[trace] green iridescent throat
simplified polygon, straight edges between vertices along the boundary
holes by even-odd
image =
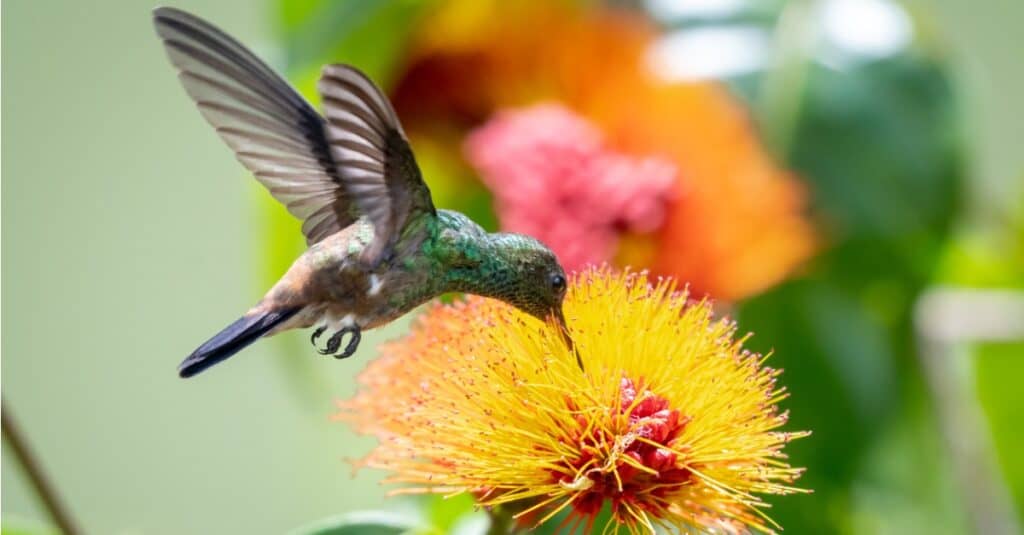
[[[437,217],[425,220],[419,231],[425,235],[416,253],[407,256],[405,260],[406,268],[422,273],[423,283],[419,288],[406,288],[407,293],[396,298],[405,301],[427,300],[433,295],[451,292],[463,292],[501,299],[528,310],[541,310],[543,303],[535,302],[536,287],[531,293],[526,271],[537,268],[539,256],[547,254],[547,249],[534,239],[517,234],[489,233],[461,213],[439,209]]]

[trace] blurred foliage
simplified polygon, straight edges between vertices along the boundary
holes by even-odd
[[[1011,200],[1005,210],[997,208],[983,214],[980,221],[972,225],[961,225],[946,245],[938,265],[936,281],[946,285],[992,289],[1024,289],[1024,198],[1015,202]],[[1024,396],[1021,396],[1017,378],[1024,376],[1024,341],[976,343],[968,347],[967,356],[974,362],[973,389],[977,393],[991,430],[998,463],[1013,496],[1018,513],[1024,512],[1024,455],[1024,429],[1019,424],[1020,414],[1024,413]]]
[[[950,232],[963,173],[954,100],[948,78],[935,60],[909,53],[842,72],[811,64],[786,159],[811,186],[813,205],[829,245],[803,276],[739,306],[739,325],[756,333],[753,348],[776,351],[775,364],[786,369],[785,383],[794,395],[789,401],[795,427],[815,430],[815,438],[790,448],[795,464],[810,467],[803,483],[816,490],[816,499],[778,500],[780,524],[805,532],[836,531],[835,520],[852,514],[851,486],[860,479],[865,457],[901,413],[892,408],[924,402],[911,326],[915,296],[932,280],[945,238]],[[958,508],[955,498],[929,504],[935,518]],[[911,448],[903,448],[904,460],[925,472],[930,468]],[[901,491],[928,503],[927,487],[908,483]],[[837,516],[815,515],[822,502],[832,504]],[[934,425],[908,422],[934,434]],[[925,409],[915,417],[926,420],[932,417]]]
[[[893,55],[834,68],[816,57],[818,50],[785,46],[784,71],[763,71],[726,80],[733,92],[748,103],[762,132],[771,137],[778,156],[807,183],[823,243],[821,253],[796,277],[734,308],[741,328],[754,332],[751,349],[774,352],[772,363],[787,370],[782,379],[793,396],[784,403],[792,412],[791,429],[813,429],[814,435],[787,448],[794,465],[809,468],[801,483],[816,494],[773,500],[772,517],[793,533],[880,532],[961,533],[967,530],[966,515],[950,472],[918,364],[912,325],[913,304],[923,288],[938,281],[978,286],[1024,287],[1024,228],[1019,217],[1004,218],[998,232],[960,232],[951,240],[963,192],[965,148],[957,100],[943,58],[914,45]],[[290,74],[312,101],[316,99],[311,89],[321,64],[338,61],[356,64],[387,86],[402,61],[403,48],[419,16],[437,2],[411,0],[346,2],[280,0],[278,11]],[[977,378],[982,401],[994,428],[1002,466],[1024,510],[1024,435],[1013,420],[1023,409],[1014,383],[1000,378],[1022,376],[1021,345],[979,346]],[[495,223],[488,192],[471,180],[472,171],[433,145],[444,141],[413,139],[421,163],[441,206],[455,204],[491,229]],[[471,502],[433,498],[416,501],[417,514],[402,520],[387,515],[396,533],[432,533],[471,513]],[[723,18],[664,21],[674,29],[742,23],[773,31],[787,3],[765,2]],[[300,533],[359,533],[365,517],[343,516]],[[277,277],[302,244],[273,251],[271,275]],[[298,237],[297,224],[279,225],[285,211],[267,207],[274,226]],[[441,517],[433,516],[441,503],[451,505]],[[785,99],[776,101],[781,86]]]
[[[291,535],[439,535],[445,534],[462,535],[484,535],[491,524],[488,514],[475,507],[472,498],[466,494],[449,498],[438,496],[423,496],[394,500],[388,509],[343,514],[318,521],[293,531]]]
[[[951,485],[948,472],[934,469],[942,465],[939,439],[920,378],[912,327],[913,305],[920,290],[932,281],[944,242],[951,229],[964,172],[954,96],[941,62],[910,52],[841,71],[810,64],[784,159],[810,184],[814,208],[829,245],[801,277],[739,306],[739,325],[756,333],[752,347],[776,350],[775,364],[786,369],[785,382],[793,395],[789,402],[794,427],[815,430],[814,439],[789,449],[796,465],[809,466],[803,483],[816,491],[814,499],[777,500],[777,518],[782,525],[801,533],[851,530],[878,505],[867,501],[857,508],[854,494],[874,485],[882,495],[894,493],[910,501],[923,517],[954,533],[964,530],[958,496],[933,490]],[[864,470],[873,451],[884,446],[889,461],[910,470],[901,479],[895,471],[879,481]],[[920,454],[922,441],[936,454],[932,459]],[[890,431],[909,426],[919,430],[921,435]],[[947,480],[925,483],[923,473]],[[899,407],[924,406],[910,414]],[[830,515],[817,514],[828,503]]]
[[[422,0],[375,0],[353,1],[302,0],[278,2],[277,7],[286,60],[290,72],[307,98],[314,95],[313,87],[323,63],[342,62],[357,65],[373,79],[385,84],[389,81],[404,49],[405,40],[420,10],[428,4]]]
[[[738,306],[739,326],[756,333],[750,346],[761,351],[774,350],[773,364],[786,369],[783,380],[793,395],[785,404],[792,410],[792,426],[814,430],[814,437],[787,450],[796,465],[809,467],[801,483],[815,490],[815,496],[774,500],[773,516],[787,529],[802,533],[869,531],[962,532],[967,527],[948,471],[939,470],[944,452],[919,373],[912,324],[913,305],[920,290],[932,281],[957,212],[964,172],[963,149],[956,99],[942,60],[910,47],[895,55],[834,68],[819,47],[793,41],[792,34],[814,24],[811,3],[776,4],[775,17],[765,17],[765,7],[735,14],[719,23],[752,23],[772,30],[786,9],[776,41],[780,46],[779,68],[728,80],[756,113],[761,130],[772,137],[778,155],[810,185],[813,209],[826,247],[800,276]],[[705,19],[698,22],[703,26],[716,23]]]
[[[1024,342],[982,343],[973,349],[975,368],[975,386],[992,429],[998,462],[1014,496],[1017,510],[1024,511],[1024,454],[1024,428],[1020,424],[1021,414],[1024,414],[1024,398],[1021,394],[1018,378],[1024,377]]]
[[[293,531],[290,535],[377,535],[489,535],[495,523],[495,517],[499,518],[499,526],[510,525],[516,522],[508,511],[485,511],[475,505],[471,497],[463,495],[448,498],[438,495],[429,495],[399,499],[391,503],[388,509],[377,511],[367,511],[344,514],[318,521]],[[559,535],[563,521],[569,515],[564,511],[545,524],[535,527],[524,524],[519,525],[535,535]],[[604,526],[610,519],[610,509],[606,506],[596,518],[595,526]]]
[[[1011,205],[1009,214],[998,209],[986,214],[986,220],[979,224],[957,230],[956,235],[946,245],[939,263],[937,279],[939,283],[979,288],[1009,288],[1024,289],[1024,198],[1015,205]]]

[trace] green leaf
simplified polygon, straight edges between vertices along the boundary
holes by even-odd
[[[939,432],[933,411],[929,405],[922,385],[922,389],[916,390],[904,404],[893,409],[898,412],[884,428],[874,431],[877,438],[868,450],[863,466],[857,475],[850,494],[851,509],[849,533],[895,534],[924,533],[931,535],[957,535],[969,532],[968,517],[961,505],[964,500],[950,467],[949,452]]]
[[[753,350],[763,353],[774,351],[766,365],[785,370],[779,380],[793,395],[780,405],[792,413],[786,430],[812,430],[813,436],[788,444],[785,451],[793,466],[809,468],[807,472],[798,482],[799,486],[815,490],[813,496],[789,496],[768,500],[774,505],[769,515],[789,531],[800,533],[837,533],[836,519],[829,514],[820,514],[821,504],[832,503],[847,507],[847,485],[855,476],[860,466],[860,457],[870,444],[872,427],[880,417],[877,406],[866,399],[857,400],[860,386],[870,383],[871,375],[852,379],[844,375],[858,366],[856,360],[841,363],[839,359],[864,355],[877,348],[874,340],[866,347],[860,337],[835,337],[849,332],[843,322],[852,320],[868,333],[866,340],[882,338],[884,347],[889,344],[887,335],[871,323],[851,301],[852,297],[826,282],[806,280],[790,282],[744,304],[738,310],[738,324],[743,331],[751,331],[755,334],[746,345]],[[885,370],[889,366],[887,354],[875,356],[875,367]],[[840,303],[843,312],[822,315],[822,309]],[[890,388],[883,388],[884,397],[891,399]],[[843,353],[835,354],[838,345]]]
[[[388,535],[437,533],[438,532],[425,525],[422,520],[414,514],[392,511],[358,511],[327,518],[293,531],[289,535]]]
[[[475,502],[469,494],[461,494],[456,496],[446,497],[435,495],[423,498],[423,506],[431,525],[444,533],[451,533],[455,525],[465,522],[470,522],[467,517],[478,516],[486,520],[487,515],[476,507]]]
[[[1020,393],[1020,379],[1024,374],[1024,341],[978,344],[972,348],[975,358],[976,388],[980,402],[987,416],[999,464],[1019,512],[1024,510],[1024,457],[1020,454],[1024,449],[1024,428],[1020,424],[1020,415],[1024,413],[1024,397]]]
[[[827,257],[839,278],[857,284],[882,277],[929,281],[956,210],[964,173],[960,126],[950,82],[941,65],[923,58],[905,55],[840,72],[819,66],[811,71],[803,113],[797,123],[789,162],[810,185],[815,208],[822,218],[829,242],[837,245]]]
[[[944,250],[937,276],[938,283],[959,286],[982,288],[1007,288],[1024,289],[1024,198],[1017,207],[1010,207],[1010,212],[1004,215],[998,212],[991,213],[982,221],[975,222],[960,229]]]
[[[367,534],[396,535],[400,534],[417,535],[484,535],[490,524],[487,513],[477,508],[471,495],[464,494],[451,497],[432,495],[405,499],[393,502],[395,509],[379,511],[363,511],[343,514],[325,519],[293,531],[290,535],[360,535]]]

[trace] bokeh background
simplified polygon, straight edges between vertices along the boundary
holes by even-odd
[[[228,30],[289,76],[309,97],[320,64],[343,61],[360,66],[392,93],[439,206],[464,210],[490,228],[536,228],[565,258],[639,266],[689,281],[696,292],[713,296],[785,374],[792,428],[815,432],[788,447],[793,465],[809,468],[801,483],[815,494],[773,500],[772,516],[792,533],[1017,533],[1024,508],[1022,293],[1024,286],[1024,71],[1019,46],[1020,1],[678,0],[513,3],[469,0],[263,1],[175,2]],[[90,2],[8,0],[2,7],[2,128],[3,396],[74,514],[89,533],[280,533],[341,512],[390,506],[372,470],[353,475],[345,459],[362,456],[371,444],[330,419],[334,400],[352,394],[354,377],[381,341],[404,332],[408,319],[367,335],[355,359],[340,362],[315,356],[301,332],[262,343],[196,380],[180,381],[173,369],[184,355],[251,305],[302,248],[297,226],[239,166],[181,90],[150,27],[150,3],[133,0]],[[2,477],[3,533],[46,533],[47,520],[5,446]],[[515,192],[558,183],[561,196],[530,212]],[[595,156],[613,159],[619,174],[548,163]],[[541,162],[524,160],[510,138],[553,156]],[[540,213],[566,214],[564,223],[536,225]]]

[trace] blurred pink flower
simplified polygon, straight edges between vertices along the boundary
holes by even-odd
[[[567,270],[574,270],[612,260],[622,232],[644,233],[655,232],[662,224],[676,178],[676,167],[669,161],[661,158],[628,156],[608,149],[598,128],[559,104],[548,103],[517,110],[500,111],[489,121],[469,134],[465,147],[468,160],[481,173],[483,181],[493,193],[502,230],[532,235],[551,247]]]

